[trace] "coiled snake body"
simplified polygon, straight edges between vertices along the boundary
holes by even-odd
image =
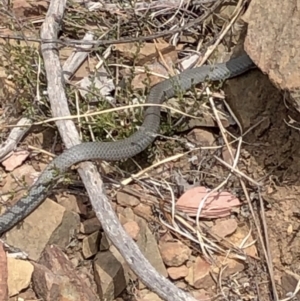
[[[49,185],[58,174],[64,172],[73,165],[83,161],[98,159],[109,161],[115,161],[132,157],[144,150],[153,142],[160,126],[160,106],[150,106],[145,109],[144,121],[138,131],[126,139],[114,142],[89,142],[80,144],[66,150],[52,161],[42,173],[30,190],[28,195],[22,198],[13,206],[6,211],[0,218],[0,235],[7,231],[32,212],[38,206],[42,203],[45,198],[47,189]],[[252,60],[245,54],[241,56],[224,63],[217,64],[213,66],[203,66],[187,70],[156,85],[151,89],[146,101],[146,103],[153,104],[160,104],[166,100],[174,96],[178,87],[182,91],[187,91],[194,85],[204,82],[205,80],[218,81],[234,77],[239,75],[254,67]]]

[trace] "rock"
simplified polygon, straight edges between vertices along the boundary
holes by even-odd
[[[138,223],[134,221],[129,221],[123,225],[124,229],[127,233],[133,240],[137,241],[140,230]]]
[[[189,140],[190,141],[196,145],[206,146],[210,146],[214,145],[215,141],[215,139],[214,135],[210,132],[206,130],[195,128],[197,129],[193,129],[192,131],[188,133],[187,137]]]
[[[112,245],[109,251],[103,252],[99,252],[96,256],[94,263],[94,268],[95,280],[100,298],[102,300],[112,301],[126,288],[128,281],[128,273],[125,261],[121,255],[116,248]]]
[[[118,209],[117,212],[118,219],[120,222],[122,226],[124,224],[130,220],[132,220],[130,217],[129,219],[119,212],[119,208],[121,208],[120,212],[121,210],[123,213],[123,209],[125,209],[119,206],[116,208]]]
[[[118,217],[119,220],[122,225],[129,221],[133,221],[135,219],[135,215],[133,211],[130,207],[123,207],[118,205],[116,208],[116,210]]]
[[[57,244],[63,248],[67,246],[78,230],[80,223],[79,216],[75,213],[68,211],[63,207],[47,198],[43,203],[26,218],[25,218],[21,224],[16,226],[6,233],[6,243],[27,253],[30,259],[37,260],[47,244]]]
[[[141,301],[162,301],[162,299],[154,293],[146,289],[139,291],[139,296],[140,296],[138,300]]]
[[[139,228],[139,232],[137,236],[135,236],[137,245],[145,257],[147,258],[150,263],[159,273],[165,277],[169,274],[167,272],[164,264],[162,260],[158,246],[155,237],[150,230],[145,220],[137,216],[133,217]],[[137,276],[131,271],[128,271],[130,279],[137,279]],[[139,288],[144,288],[144,284],[139,281]]]
[[[86,203],[86,198],[82,196],[78,195],[75,195],[63,192],[64,193],[60,193],[56,194],[57,202],[64,207],[69,211],[72,211],[77,213],[83,216],[87,216],[87,211],[88,211]]]
[[[159,247],[163,261],[167,266],[176,267],[177,267],[185,263],[189,259],[191,255],[191,251],[187,246],[182,243],[178,241],[172,242],[168,242],[160,241]]]
[[[207,285],[208,283],[209,282],[213,283],[213,282],[209,274],[211,265],[206,261],[199,256],[198,256],[195,261],[193,265],[193,286],[196,288],[204,288],[203,284],[203,280]]]
[[[70,262],[72,263],[74,267],[78,267],[79,265],[82,261],[83,259],[83,255],[81,260],[81,258],[78,257],[80,256],[76,256],[72,258],[70,258]]]
[[[187,283],[184,281],[176,281],[176,284],[177,288],[187,291],[188,290],[187,287]]]
[[[268,128],[270,121],[268,115],[270,111],[274,110],[274,103],[281,101],[282,97],[280,93],[272,84],[266,75],[264,75],[258,70],[254,70],[244,74],[244,75],[226,82],[224,86],[224,90],[226,95],[226,100],[229,104],[231,109],[240,122],[243,129],[246,130],[255,124],[262,121],[262,117],[266,117],[264,121],[255,130],[250,132],[247,138],[252,140],[257,141],[257,137],[261,135]]]
[[[188,274],[185,278],[185,281],[191,286],[192,286],[194,282],[193,275],[193,267],[191,266],[190,265]]]
[[[123,214],[126,221],[125,223],[129,221],[131,221],[135,220],[135,215],[131,207],[126,207],[124,208],[123,209],[122,214]],[[120,207],[119,205],[118,207]]]
[[[137,206],[140,202],[140,200],[136,197],[127,193],[119,191],[117,194],[116,199],[117,197],[117,203],[122,206],[127,207],[127,206],[132,207]]]
[[[7,300],[9,299],[8,286],[9,286],[8,279],[8,268],[7,257],[6,253],[4,249],[4,243],[0,241],[0,284],[0,293],[2,300]]]
[[[100,251],[107,251],[110,247],[112,244],[111,242],[107,237],[105,233],[106,232],[103,232],[101,237],[100,244],[100,248],[99,246]]]
[[[133,212],[138,216],[143,218],[148,221],[151,221],[153,215],[152,210],[150,206],[142,203],[139,204],[133,208]]]
[[[226,220],[217,220],[216,223],[211,229],[212,232],[217,235],[221,238],[225,238],[226,236],[230,235],[235,232],[237,228],[237,224],[236,220],[232,219],[228,219]]]
[[[64,248],[68,246],[70,242],[79,231],[80,225],[80,219],[79,215],[73,212],[66,210],[65,209],[63,217],[60,224],[52,234],[50,239],[49,240],[49,244],[55,244],[62,248]],[[53,203],[56,204],[57,206],[57,203]]]
[[[80,228],[80,232],[84,234],[91,234],[97,231],[102,230],[102,226],[100,222],[97,217],[94,217],[84,221],[81,225]]]
[[[99,243],[101,238],[101,233],[98,231],[96,231],[83,239],[82,246],[82,253],[85,259],[87,259],[93,256],[97,253],[99,247]]]
[[[211,265],[200,257],[198,256],[192,266],[190,267],[188,276],[185,278],[188,283],[195,288],[200,289],[210,289],[215,283],[211,277],[210,275]]]
[[[250,230],[248,226],[246,225],[242,226],[241,224],[236,230],[228,239],[232,244],[237,246],[241,245],[244,241],[245,237],[248,237],[246,244],[250,247],[244,248],[243,249],[243,250],[248,256],[255,257],[257,256],[257,250],[255,244],[254,245],[255,240],[252,235],[252,234],[249,235]]]
[[[7,283],[9,295],[11,297],[17,294],[21,291],[27,288],[30,284],[32,275],[34,268],[32,264],[28,261],[18,259],[10,257],[7,257],[7,258],[8,279]]]
[[[236,273],[243,271],[245,267],[243,263],[237,260],[233,259],[226,257],[220,256],[219,255],[217,261],[220,262],[220,267],[222,267],[222,277],[226,278],[227,277]],[[225,267],[227,268],[224,268]]]
[[[4,166],[6,171],[13,171],[15,168],[20,166],[28,157],[30,153],[26,150],[16,150],[12,152],[11,155],[4,160],[2,161],[2,165]]]
[[[198,289],[200,290],[192,291],[191,292],[192,296],[196,298],[196,300],[211,300],[213,299],[212,296],[210,296],[208,292],[203,289]]]
[[[41,257],[39,263],[34,263],[33,284],[36,293],[43,301],[99,301],[97,294],[91,290],[84,279],[78,275],[72,263],[68,260],[66,256],[58,247],[53,245],[54,246],[47,246]]]
[[[298,50],[300,46],[300,33],[298,29],[300,26],[300,12],[295,3],[291,1],[287,1],[275,0],[266,5],[266,1],[260,0],[252,0],[246,13],[243,19],[248,23],[248,29],[245,42],[245,49],[255,63],[263,72],[267,74],[273,83],[282,90],[286,91],[290,91],[290,95],[295,105],[296,109],[300,110],[300,100],[299,96],[300,82],[300,75],[298,66],[300,65],[300,54]]]
[[[140,234],[137,241],[137,244],[144,256],[148,259],[150,263],[158,272],[160,274],[166,278],[168,274],[166,268],[162,259],[160,251],[155,237],[148,227],[148,226],[144,219],[140,218],[137,218],[140,229],[141,229]]]
[[[186,277],[188,274],[188,268],[184,265],[177,267],[171,267],[167,269],[168,274],[171,279],[175,280]]]
[[[37,301],[38,299],[36,295],[32,289],[29,288],[24,291],[18,294],[17,299],[15,300],[20,301]],[[9,300],[11,301],[11,299]]]

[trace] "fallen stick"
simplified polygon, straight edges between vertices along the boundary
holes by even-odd
[[[192,296],[179,289],[164,277],[158,273],[144,256],[134,242],[124,230],[121,225],[112,207],[103,190],[103,183],[100,176],[95,167],[92,163],[80,163],[78,171],[84,184],[97,217],[100,221],[106,234],[122,255],[130,267],[142,281],[146,285],[163,299],[169,301],[197,301]],[[41,44],[41,48],[46,71],[48,84],[48,95],[51,106],[53,117],[70,116],[66,95],[64,90],[65,84],[56,43]],[[41,29],[41,40],[57,40],[57,36],[63,16],[66,4],[66,0],[51,0],[49,8],[46,17]],[[55,122],[64,143],[68,149],[69,148],[81,142],[75,126],[72,120],[60,120]]]

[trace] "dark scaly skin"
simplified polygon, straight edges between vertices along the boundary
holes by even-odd
[[[154,140],[160,126],[160,107],[151,106],[146,108],[143,123],[139,130],[126,139],[114,142],[88,142],[77,145],[67,150],[53,160],[42,173],[29,192],[28,196],[22,198],[13,206],[6,211],[0,218],[0,235],[14,226],[28,215],[43,202],[47,193],[47,189],[51,184],[57,175],[64,172],[73,165],[83,161],[98,159],[109,161],[116,161],[129,158],[134,156],[146,149]],[[182,91],[187,91],[194,85],[204,82],[205,80],[220,81],[237,76],[254,67],[254,64],[246,54],[225,63],[217,64],[213,66],[205,66],[199,67],[185,71],[158,84],[152,88],[147,98],[146,103],[153,104],[161,104],[167,99],[173,97],[178,89]]]

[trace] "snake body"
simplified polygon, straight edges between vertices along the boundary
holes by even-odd
[[[154,140],[160,126],[160,106],[148,106],[145,110],[143,123],[137,132],[123,140],[112,142],[88,142],[77,145],[65,151],[51,162],[41,174],[37,181],[31,188],[28,195],[22,198],[13,206],[6,211],[0,218],[0,235],[7,231],[32,212],[37,207],[42,203],[46,196],[50,184],[58,174],[64,172],[73,165],[83,161],[98,159],[109,161],[115,161],[130,158],[141,152],[149,146]],[[151,89],[147,98],[146,103],[153,104],[162,104],[165,100],[174,96],[178,90],[183,91],[189,90],[192,86],[203,82],[207,80],[214,81],[219,81],[238,76],[255,66],[248,55],[244,54],[225,63],[217,64],[213,66],[203,66],[187,70],[156,85]]]

